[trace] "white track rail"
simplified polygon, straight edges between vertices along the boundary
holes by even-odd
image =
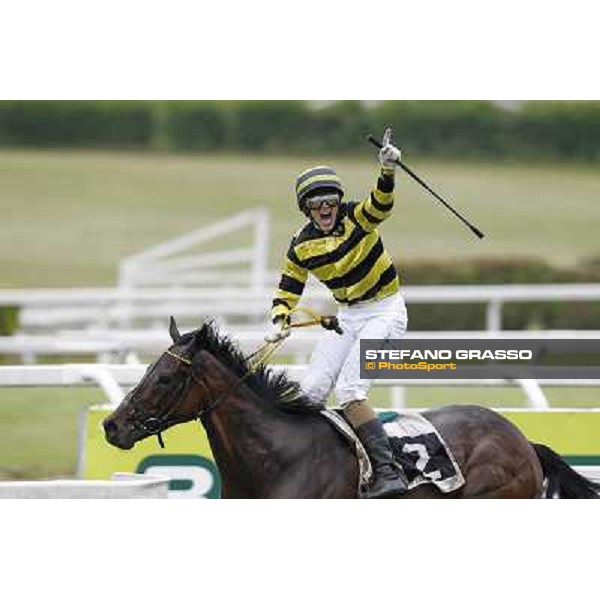
[[[35,481],[10,481],[0,482],[0,499],[167,499],[168,493],[169,479],[164,479],[139,477],[138,479],[123,480],[119,481],[69,480]]]
[[[118,404],[124,396],[124,390],[136,386],[146,371],[148,365],[114,364],[66,364],[60,365],[26,366],[0,366],[0,387],[55,387],[74,386],[79,387],[96,386],[101,388],[111,403]],[[407,387],[454,387],[458,386],[479,387],[496,387],[500,386],[519,387],[524,393],[527,407],[538,409],[546,409],[550,406],[541,388],[545,387],[600,387],[600,380],[595,379],[587,380],[538,380],[526,379],[520,380],[498,379],[476,380],[441,380],[419,379],[412,380],[392,379],[382,379],[374,381],[374,386],[388,387],[392,390]],[[299,379],[307,365],[288,365],[286,366],[274,366],[275,369],[284,369],[293,378]],[[398,408],[404,405],[400,395],[392,396],[394,406]]]
[[[158,353],[166,348],[171,342],[166,326],[161,329],[138,330],[100,329],[59,331],[55,334],[18,334],[11,336],[0,336],[0,354],[27,356],[42,355],[70,356],[75,355],[113,355],[118,358],[127,353]],[[502,340],[509,339],[532,340],[567,340],[600,339],[600,331],[592,330],[581,331],[573,330],[547,330],[543,331],[504,331],[500,332],[478,331],[408,332],[405,339],[413,340],[428,339],[462,339],[466,340],[487,339]],[[222,332],[233,337],[243,352],[250,352],[263,342],[265,332],[264,327],[235,325],[234,327],[222,326]],[[322,335],[322,330],[314,328],[295,331],[286,342],[281,352],[287,354],[309,354]]]
[[[21,310],[22,327],[57,327],[71,324],[90,325],[121,323],[136,319],[152,322],[163,320],[170,315],[195,319],[208,316],[236,319],[266,319],[270,305],[270,299],[277,281],[276,274],[261,272],[259,279],[265,285],[239,286],[223,285],[207,287],[180,286],[157,288],[115,288],[0,290],[0,306],[18,306]],[[482,303],[486,305],[486,330],[493,332],[502,330],[502,306],[508,302],[600,301],[600,283],[580,284],[519,285],[404,286],[403,291],[408,304]],[[330,295],[325,287],[311,280],[305,294],[308,302],[327,305]]]

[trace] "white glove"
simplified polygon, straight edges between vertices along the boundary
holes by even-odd
[[[277,342],[286,338],[290,335],[290,328],[285,324],[285,320],[280,320],[276,323],[271,324],[267,333],[264,338],[265,342],[270,342],[272,343]]]
[[[397,166],[397,161],[401,160],[401,150],[392,144],[390,142],[392,132],[391,128],[386,128],[382,141],[382,147],[379,153],[379,161],[383,170],[390,172],[394,172]]]

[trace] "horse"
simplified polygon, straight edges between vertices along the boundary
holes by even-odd
[[[355,451],[302,393],[298,383],[267,366],[253,367],[230,338],[221,334],[212,322],[206,322],[199,329],[180,335],[172,316],[169,329],[173,343],[149,368],[139,383],[103,422],[106,442],[121,449],[130,449],[140,440],[156,434],[162,447],[162,432],[178,424],[198,419],[204,427],[222,480],[222,498],[360,498],[359,467]],[[402,498],[596,498],[600,492],[600,485],[585,478],[573,469],[555,452],[547,446],[530,442],[516,426],[493,410],[474,405],[458,405],[427,410],[422,413],[438,430],[456,459],[466,481],[460,488],[445,495],[428,482],[410,490]]]

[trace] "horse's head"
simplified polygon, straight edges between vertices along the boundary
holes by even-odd
[[[161,432],[174,425],[207,416],[225,400],[237,395],[265,401],[263,405],[274,409],[297,410],[314,412],[315,408],[300,392],[298,384],[287,379],[284,373],[274,374],[263,366],[252,365],[248,360],[256,357],[257,352],[246,358],[228,337],[220,335],[212,322],[205,323],[201,329],[181,335],[177,329],[175,322],[171,317],[170,332],[173,343],[148,370],[140,382],[124,399],[114,412],[103,423],[107,442],[122,449],[131,449],[136,442],[155,434],[162,445]]]
[[[192,333],[181,335],[172,316],[169,330],[173,343],[148,370],[137,386],[130,391],[114,412],[103,421],[106,439],[109,443],[123,449],[130,449],[139,441],[152,435],[157,435],[162,445],[161,432],[174,425],[192,420],[199,416],[210,392],[201,373],[206,367],[200,364],[203,360],[210,359],[210,355],[199,348],[196,336]]]

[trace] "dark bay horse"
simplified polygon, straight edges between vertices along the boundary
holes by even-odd
[[[358,464],[350,446],[302,395],[298,384],[265,367],[250,370],[247,360],[228,338],[220,336],[213,324],[208,323],[198,330],[180,335],[172,318],[170,332],[174,343],[148,370],[142,380],[103,423],[108,443],[123,449],[131,449],[138,440],[158,434],[176,424],[199,419],[206,430],[211,448],[222,478],[222,497],[228,498],[358,498]],[[461,488],[442,497],[465,498],[538,498],[542,497],[597,498],[600,486],[581,476],[548,447],[530,443],[514,425],[494,411],[479,406],[450,406],[422,413],[440,432],[461,468],[466,482]],[[424,484],[409,492],[405,498],[430,498],[443,496],[434,486]]]

